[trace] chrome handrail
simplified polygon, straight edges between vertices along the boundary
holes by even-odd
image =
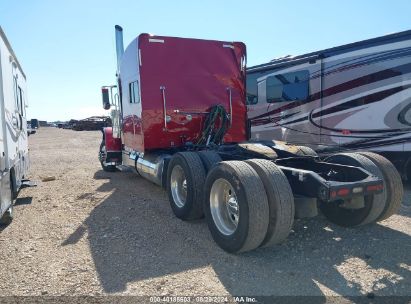
[[[160,86],[160,89],[162,93],[163,102],[163,106],[164,122],[164,129],[166,132],[167,128],[167,121],[166,104],[165,87],[166,86]]]

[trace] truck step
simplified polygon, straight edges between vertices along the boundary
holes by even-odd
[[[120,172],[132,172],[136,170],[130,167],[131,166],[122,165],[118,165],[117,168]]]
[[[23,188],[32,187],[36,187],[37,185],[38,184],[34,181],[28,180],[29,179],[24,179],[22,180],[21,189]]]

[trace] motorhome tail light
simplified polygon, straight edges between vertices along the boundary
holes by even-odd
[[[367,186],[367,191],[378,191],[383,190],[383,184],[378,184],[376,185],[371,185]]]
[[[350,194],[350,189],[348,188],[342,188],[338,190],[337,193],[338,196],[346,196]]]

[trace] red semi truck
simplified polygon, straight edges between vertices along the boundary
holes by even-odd
[[[246,46],[242,43],[168,37],[142,34],[132,41],[125,51],[123,47],[122,28],[116,25],[117,73],[117,84],[102,87],[103,107],[112,110],[113,127],[103,128],[103,139],[100,146],[99,159],[104,170],[113,171],[122,166],[130,167],[142,176],[166,189],[173,212],[181,220],[199,219],[205,215],[212,237],[221,248],[232,253],[242,252],[283,242],[290,232],[295,217],[315,216],[319,208],[331,222],[350,227],[373,223],[385,219],[396,212],[402,200],[402,186],[400,177],[390,162],[380,156],[370,153],[349,153],[329,155],[321,160],[310,148],[269,141],[249,141],[250,125],[247,120],[245,83],[246,79]]]

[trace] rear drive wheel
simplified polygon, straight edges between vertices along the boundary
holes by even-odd
[[[305,146],[296,146],[297,150],[296,154],[302,156],[313,156],[317,157],[318,155],[312,148]]]
[[[223,160],[221,158],[219,155],[219,154],[214,151],[209,151],[205,150],[203,151],[199,151],[198,154],[199,155],[202,162],[207,173],[216,165]]]
[[[252,250],[258,247],[263,241],[267,232],[269,220],[269,211],[268,202],[264,186],[256,171],[251,166],[244,162],[238,161],[224,161],[215,166],[209,173],[206,180],[205,187],[206,200],[204,209],[209,229],[215,242],[224,250],[231,253],[237,253]]]
[[[105,164],[105,162],[107,158],[107,153],[105,144],[104,139],[100,145],[99,154],[99,159],[102,167],[104,171],[108,172],[112,172],[116,171],[116,166],[114,165],[109,165]]]
[[[359,154],[363,155],[374,163],[379,169],[382,174],[381,178],[383,179],[384,183],[385,204],[383,209],[377,220],[377,221],[381,221],[388,218],[392,215],[396,213],[400,208],[403,196],[403,186],[402,182],[401,177],[394,165],[388,160],[384,157],[378,154],[370,152],[360,152]]]
[[[204,184],[206,175],[204,167],[198,154],[194,152],[180,152],[173,155],[168,166],[167,175],[167,190],[171,208],[176,216],[177,217],[183,220],[189,220],[201,218],[203,216]]]
[[[323,214],[332,222],[338,225],[348,227],[353,227],[376,222],[384,207],[385,203],[385,198],[384,193],[374,195],[364,196],[364,202],[363,207],[354,209],[343,205],[345,201],[333,202],[321,202],[320,208]],[[342,153],[330,156],[325,159],[326,162],[352,166],[360,167],[373,174],[381,178],[382,178],[382,174],[379,168],[371,161],[367,158],[357,153]]]
[[[266,247],[281,243],[287,238],[293,225],[295,209],[293,195],[291,187],[284,173],[271,161],[260,159],[254,159],[245,161],[257,172],[263,183],[268,200],[269,210],[269,223],[266,235],[261,245],[262,246]]]

